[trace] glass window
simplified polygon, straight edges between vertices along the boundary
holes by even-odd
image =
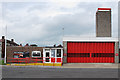
[[[114,54],[112,53],[92,53],[92,57],[114,57]]]
[[[18,55],[14,55],[14,58],[19,58],[19,56]]]
[[[57,49],[57,57],[61,57],[61,49]]]
[[[49,57],[49,52],[46,52],[46,57]]]
[[[45,51],[50,51],[50,49],[45,49]]]
[[[67,53],[68,57],[90,57],[90,53],[68,53],[68,55]]]
[[[33,52],[33,56],[40,56],[40,53],[36,53],[38,52],[34,53]]]
[[[51,57],[55,57],[55,49],[52,49],[51,52]]]
[[[41,52],[39,51],[33,51],[32,53],[32,57],[41,57]]]
[[[29,57],[29,52],[24,52],[23,56],[24,58]]]

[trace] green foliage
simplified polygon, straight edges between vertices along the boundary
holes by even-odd
[[[0,60],[0,65],[6,65],[4,62],[4,60]]]

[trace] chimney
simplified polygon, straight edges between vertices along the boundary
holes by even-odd
[[[5,36],[2,36],[2,39],[5,39]]]
[[[14,42],[14,39],[11,39],[11,42]]]
[[[25,46],[29,46],[28,42]]]
[[[22,47],[22,44],[18,45],[21,47]]]
[[[56,47],[56,44],[54,44],[53,47]]]

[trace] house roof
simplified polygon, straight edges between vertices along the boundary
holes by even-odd
[[[2,39],[0,39],[0,42],[2,42]]]
[[[78,42],[76,41],[83,42],[118,42],[118,38],[106,37],[93,37],[87,38],[89,37],[84,38],[77,36],[79,37],[63,37],[63,41],[71,41]]]
[[[45,48],[63,48],[63,47],[60,43],[59,45],[55,46],[57,45],[49,46],[45,46]]]
[[[7,40],[7,44],[8,43],[18,46],[20,45],[16,43],[9,40]]]

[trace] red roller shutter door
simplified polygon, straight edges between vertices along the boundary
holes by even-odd
[[[67,45],[67,62],[70,63],[114,63],[114,43],[112,42],[68,42]]]

